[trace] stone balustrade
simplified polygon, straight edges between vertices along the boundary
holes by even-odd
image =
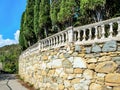
[[[77,44],[85,44],[85,45],[87,44],[100,43],[112,40],[120,40],[119,38],[120,34],[120,17],[112,19],[111,19],[104,21],[103,21],[96,23],[83,26],[79,27],[73,29],[74,33],[74,42]]]
[[[77,27],[73,28],[75,27],[70,27],[65,30],[51,36],[39,41],[34,45],[30,47],[26,50],[23,53],[24,57],[25,56],[31,53],[47,50],[54,48],[60,47],[70,43],[73,42],[75,43],[73,44],[84,45],[89,45],[95,43],[102,43],[107,41],[114,40],[119,41],[120,35],[120,17],[118,17],[116,18],[110,19],[108,20],[95,23],[87,25]]]

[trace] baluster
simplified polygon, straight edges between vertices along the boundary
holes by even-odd
[[[51,49],[51,38],[49,38],[50,43],[49,41],[50,45],[49,43]]]
[[[49,46],[49,43],[47,39],[46,41],[46,46],[47,50]]]
[[[89,39],[87,40],[92,40],[92,30],[93,29],[89,28]]]
[[[55,40],[56,42],[55,37],[53,37],[53,43],[54,41],[53,46],[55,46]]]
[[[61,35],[59,35],[59,46],[61,43]]]
[[[84,29],[83,32],[83,40],[81,41],[85,41],[86,35],[85,31],[86,33],[86,29]]]
[[[52,38],[50,38],[50,47],[52,47]]]
[[[51,39],[51,48],[53,44],[52,38]]]
[[[78,34],[78,40],[77,40],[79,43],[80,39],[80,30],[77,30]]]
[[[118,23],[118,29],[117,32],[118,30],[118,35],[116,36],[120,36],[120,21],[116,22]]]
[[[57,36],[55,36],[56,40],[56,47],[58,44],[58,40]]]
[[[102,29],[102,34],[101,39],[104,39],[105,37],[105,26],[103,25],[101,25]]]
[[[95,26],[95,40],[96,40],[98,35],[97,26]]]
[[[109,23],[110,27],[110,33],[109,37],[111,38],[113,35],[113,23]]]
[[[64,32],[62,35],[62,44],[64,44]]]
[[[66,44],[68,41],[68,33],[66,31],[65,35],[66,34],[65,40],[66,38]]]
[[[47,46],[47,41],[45,39],[45,49]]]
[[[50,39],[48,39],[48,47],[50,47]]]

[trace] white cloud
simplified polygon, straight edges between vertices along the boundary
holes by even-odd
[[[11,39],[3,39],[2,35],[0,35],[0,47],[7,45],[16,44],[17,44],[19,39],[19,35],[20,31],[18,29],[15,34],[14,32],[14,39],[13,40]]]

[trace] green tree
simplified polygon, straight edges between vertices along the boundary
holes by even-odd
[[[34,30],[34,8],[35,0],[27,0],[26,14],[26,19],[25,17],[26,21],[25,19],[26,23],[26,26],[25,31],[24,35],[25,33],[25,38],[26,38],[29,46],[33,45],[37,40],[36,37]]]
[[[27,39],[25,37],[25,33],[24,35],[26,28],[25,30],[26,26],[26,20],[25,22],[26,18],[26,12],[23,12],[21,19],[20,33],[19,38],[19,45],[21,46],[22,50],[25,50],[28,46]]]
[[[59,31],[57,32],[62,31],[60,29],[61,27],[57,17],[58,15],[58,13],[60,9],[60,1],[62,0],[52,0],[50,10],[50,16],[52,23],[52,27],[53,31]]]
[[[104,11],[105,8],[106,0],[81,0],[80,3],[80,10],[83,15],[87,13],[91,18],[92,16],[92,19],[96,22],[103,20],[103,19],[105,12],[104,14],[105,9]]]
[[[41,0],[40,6],[39,19],[39,26],[42,31],[43,28],[45,37],[49,36],[48,35],[48,30],[51,22],[50,17],[50,1],[48,0]]]
[[[40,4],[41,0],[35,0],[34,11],[34,31],[38,41],[40,38],[40,31],[41,33],[40,29],[41,30],[39,26],[39,16],[40,8]]]
[[[58,14],[58,18],[59,22],[60,22],[66,25],[65,27],[71,26],[73,23],[73,18],[75,14],[76,7],[76,3],[75,0],[62,0],[61,4],[60,5],[60,12]]]
[[[17,73],[18,71],[18,62],[19,56],[21,52],[21,49],[19,45],[8,45],[6,46],[5,46],[1,48],[0,49],[0,62],[2,62],[3,66],[3,70],[4,72],[13,73]]]

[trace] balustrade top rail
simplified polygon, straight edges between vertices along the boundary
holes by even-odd
[[[115,18],[99,22],[87,25],[76,27],[75,28],[71,27],[70,27],[65,30],[48,37],[39,41],[35,44],[24,51],[24,52],[21,54],[25,56],[34,52],[37,52],[47,50],[52,48],[56,48],[62,46],[63,46],[69,43],[74,42],[74,44],[85,45],[96,43],[100,43],[105,42],[111,40],[120,40],[120,17],[116,17],[118,18]]]

